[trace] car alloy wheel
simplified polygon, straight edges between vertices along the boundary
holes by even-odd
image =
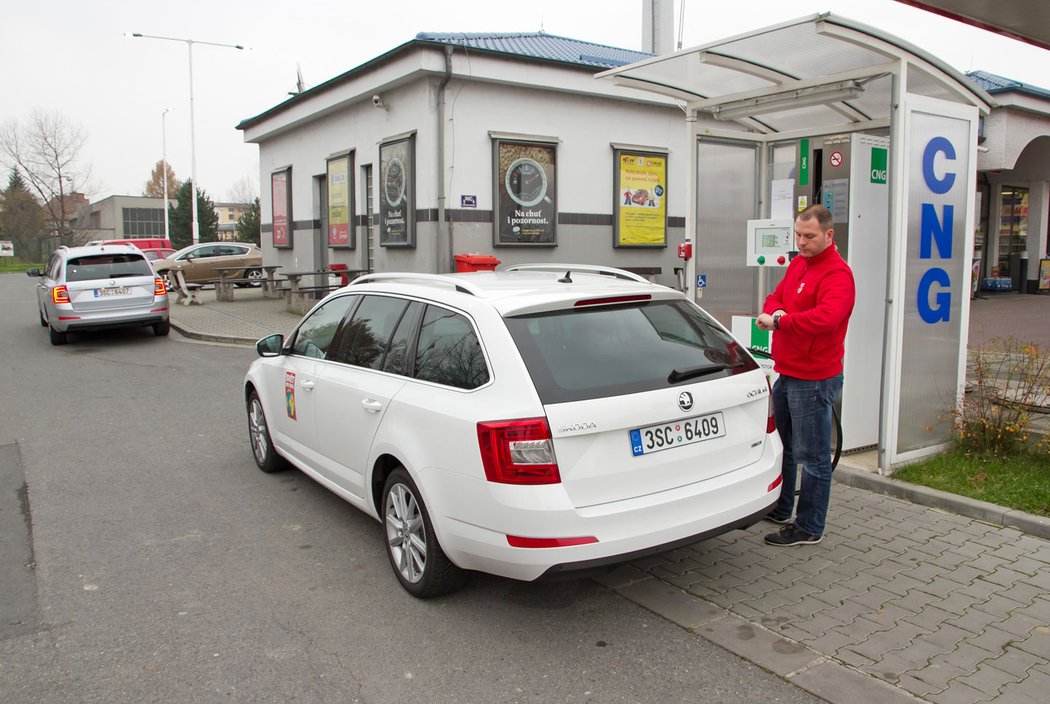
[[[272,473],[285,469],[287,465],[284,459],[274,451],[270,436],[263,408],[257,393],[252,390],[248,402],[248,425],[249,437],[254,458],[258,466],[263,472]]]
[[[428,598],[452,591],[463,583],[463,572],[449,561],[439,546],[425,505],[417,489],[406,471],[399,467],[392,472],[387,480],[383,496],[383,520],[386,534],[388,557],[401,584],[408,592],[419,598]]]

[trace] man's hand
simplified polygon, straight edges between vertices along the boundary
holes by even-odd
[[[778,309],[771,314],[763,313],[758,316],[756,320],[756,324],[759,329],[768,331],[774,329],[774,316],[784,315],[785,311],[782,309]]]

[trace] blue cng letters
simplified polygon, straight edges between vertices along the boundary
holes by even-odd
[[[920,216],[920,242],[919,259],[924,260],[934,259],[935,251],[938,259],[951,260],[953,255],[954,205],[944,203],[939,214],[935,203],[922,202]],[[950,321],[951,281],[946,270],[939,266],[931,266],[921,277],[917,290],[917,306],[920,317],[927,325]],[[929,141],[923,153],[922,164],[922,173],[925,184],[932,194],[945,195],[955,186],[956,176],[954,171],[947,171],[938,179],[934,166],[937,155],[941,153],[946,161],[956,161],[956,153],[952,144],[947,138],[938,136]]]

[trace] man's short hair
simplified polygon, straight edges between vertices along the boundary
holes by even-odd
[[[833,228],[833,220],[831,212],[823,205],[817,203],[806,208],[797,215],[797,219],[805,221],[816,218],[823,232],[826,232]]]

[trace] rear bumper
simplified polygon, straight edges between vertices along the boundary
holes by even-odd
[[[51,326],[56,330],[62,332],[71,332],[92,331],[133,327],[141,327],[150,326],[168,321],[169,317],[167,304],[159,304],[153,307],[163,310],[147,310],[140,312],[116,311],[100,311],[81,313],[70,311],[58,311],[50,317]],[[76,319],[67,319],[76,315]]]
[[[500,485],[439,470],[423,471],[419,478],[444,552],[459,567],[526,581],[571,575],[663,552],[753,524],[772,509],[780,495],[779,477],[782,458],[780,440],[771,438],[758,462],[732,472],[667,491],[582,509],[572,506],[561,485],[530,487]],[[596,542],[555,547],[523,548],[510,546],[507,535],[528,538],[595,538]]]

